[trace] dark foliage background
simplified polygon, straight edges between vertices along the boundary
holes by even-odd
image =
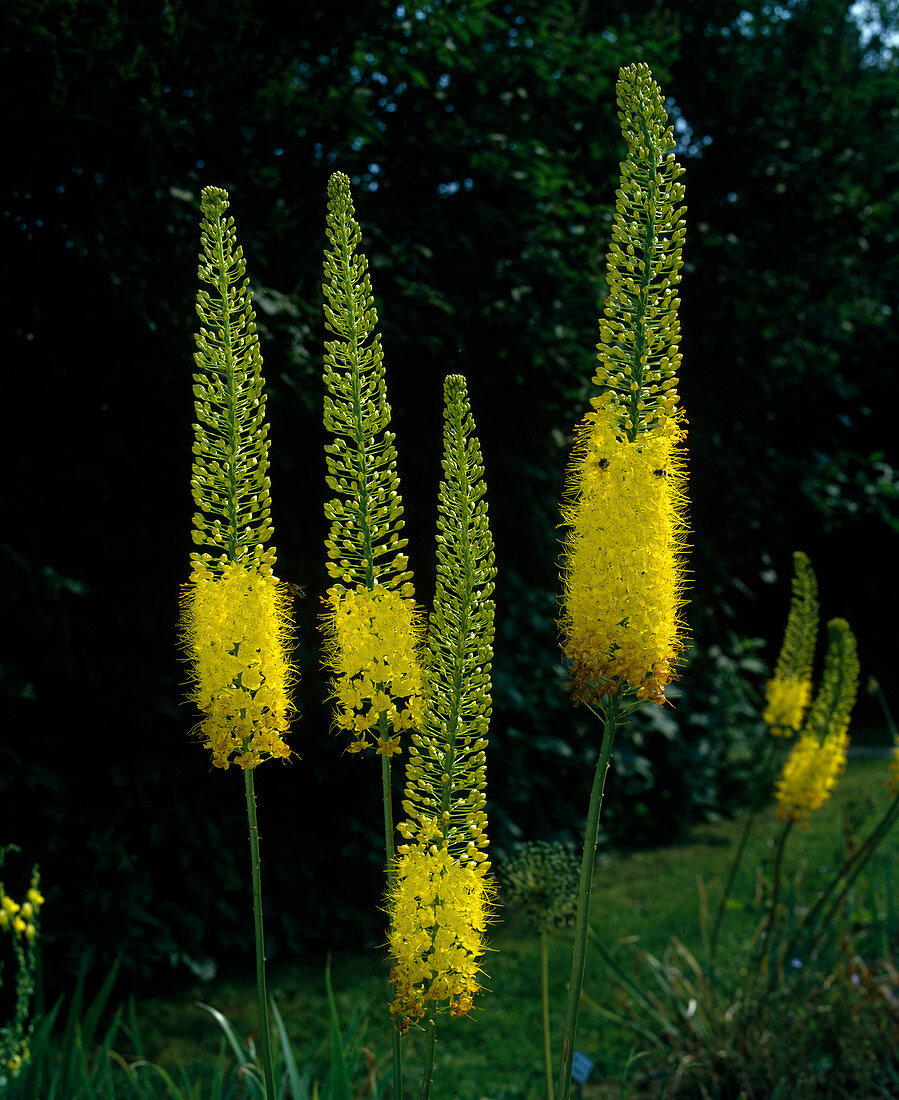
[[[439,459],[440,391],[446,372],[467,375],[485,457],[499,567],[495,713],[491,753],[492,828],[499,854],[516,838],[578,831],[597,745],[594,726],[567,704],[555,636],[558,501],[571,427],[586,407],[620,148],[613,92],[619,65],[645,59],[669,97],[686,172],[689,230],[683,288],[684,394],[690,417],[694,650],[678,708],[644,714],[618,750],[603,820],[613,840],[630,845],[668,840],[698,815],[732,808],[752,771],[758,730],[755,692],[778,644],[786,609],[791,550],[805,548],[818,569],[825,616],[846,615],[859,633],[863,670],[889,685],[896,656],[896,474],[899,80],[891,46],[899,26],[896,3],[684,0],[663,4],[465,0],[335,2],[273,11],[250,1],[168,3],[42,0],[0,6],[5,164],[1,170],[6,476],[0,489],[0,700],[0,842],[15,841],[44,868],[48,973],[61,975],[88,954],[100,966],[123,950],[131,977],[156,981],[243,961],[250,945],[241,777],[212,771],[189,737],[175,639],[179,582],[187,576],[193,305],[199,191],[208,182],[227,188],[255,286],[270,400],[274,500],[281,575],[308,588],[300,607],[303,716],[292,738],[303,762],[258,772],[271,958],[339,941],[380,942],[380,810],[374,765],[347,758],[328,731],[314,625],[323,586],[320,270],[327,175],[338,167],[353,178],[381,319],[418,591],[427,600]],[[861,722],[877,720],[863,700]]]

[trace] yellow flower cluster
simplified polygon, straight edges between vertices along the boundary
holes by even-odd
[[[367,735],[381,726],[381,716],[395,737],[375,736],[379,754],[391,755],[400,751],[399,735],[401,731],[419,727],[423,716],[423,676],[420,658],[423,636],[422,613],[412,598],[410,584],[396,591],[377,584],[370,588],[360,586],[353,590],[332,587],[325,601],[329,609],[324,618],[326,663],[336,672],[333,693],[336,703],[336,725],[355,735],[349,751],[358,752],[371,745]]]
[[[857,690],[859,670],[856,642],[847,621],[835,618],[827,624],[829,638],[821,684],[808,714],[804,729],[786,761],[776,789],[779,816],[784,820],[803,821],[826,801],[845,766],[848,746],[848,730]]]
[[[36,933],[35,919],[45,899],[33,885],[28,891],[24,902],[18,903],[0,891],[0,930],[12,930],[19,938],[24,937],[29,943],[34,940]]]
[[[632,440],[621,428],[610,397],[603,395],[579,427],[567,483],[569,502],[562,510],[568,530],[565,538],[563,648],[570,661],[574,701],[594,701],[626,684],[635,689],[638,697],[661,703],[684,645],[684,627],[678,612],[685,603],[682,558],[685,551],[683,438],[686,434],[675,418],[664,419]]]
[[[765,688],[766,704],[763,719],[774,736],[790,737],[801,728],[803,719],[811,698],[812,684],[810,679],[780,678],[776,677],[767,683]]]
[[[182,597],[182,641],[192,661],[192,691],[189,697],[205,716],[197,728],[217,767],[227,768],[232,761],[244,769],[255,768],[264,758],[289,758],[290,750],[283,739],[295,710],[288,693],[294,675],[290,663],[290,597],[286,587],[270,573],[242,562],[225,561],[219,573],[197,565]]]
[[[816,576],[807,555],[800,551],[793,553],[794,570],[791,599],[785,632],[774,675],[765,687],[766,703],[763,719],[774,736],[790,738],[800,730],[811,698],[812,686],[812,669],[818,630],[819,613]]]
[[[819,808],[827,800],[845,766],[848,746],[848,726],[821,741],[812,733],[805,733],[799,738],[786,762],[776,790],[779,817],[783,820],[806,821],[811,811]]]
[[[452,1016],[466,1016],[473,1008],[473,998],[481,988],[478,978],[486,928],[490,920],[491,886],[488,877],[456,860],[443,846],[421,844],[402,857],[397,864],[395,880],[389,899],[391,919],[389,942],[392,963],[391,975],[395,996],[390,1008],[399,1031],[405,1034],[409,1026],[442,1002],[447,1002]]]

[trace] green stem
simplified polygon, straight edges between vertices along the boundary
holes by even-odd
[[[827,889],[821,895],[789,942],[788,953],[792,954],[797,945],[800,936],[810,937],[804,952],[810,958],[817,949],[820,940],[840,904],[878,846],[899,816],[899,797],[894,797],[879,823],[858,850],[846,861]],[[824,917],[816,929],[821,911],[830,899],[830,904]]]
[[[431,1088],[434,1076],[436,1040],[436,1021],[431,1017],[425,1025],[426,1039],[425,1064],[421,1090],[421,1100],[429,1100]]]
[[[249,768],[244,770],[247,808],[250,834],[251,862],[256,962],[257,992],[260,1023],[260,1047],[266,1100],[275,1100],[276,1096],[273,1067],[268,1006],[266,988],[260,854],[254,783],[254,770]]]
[[[769,913],[761,934],[761,952],[757,972],[759,976],[766,978],[765,990],[770,992],[775,980],[774,961],[771,956],[770,949],[776,927],[778,909],[780,902],[780,892],[783,870],[783,857],[788,837],[795,822],[791,817],[785,824],[778,841],[773,870],[773,890]],[[766,966],[770,968],[769,973],[765,973]]]
[[[579,1006],[585,966],[590,903],[600,816],[606,775],[609,767],[619,715],[620,696],[617,692],[607,703],[602,741],[590,797],[581,867],[571,975],[562,1038],[562,1066],[558,1084],[556,1100],[568,1100],[576,1037]]]
[[[759,792],[745,821],[741,836],[717,910],[710,934],[710,961],[714,963],[717,947],[717,943],[724,912],[735,882],[737,872],[740,865],[751,830],[762,808],[773,777],[774,768],[778,747],[773,736],[769,740],[766,758],[761,770],[762,779]]]
[[[390,756],[381,754],[381,767],[384,816],[385,848],[387,863],[387,872],[388,890],[392,893],[396,873],[395,862],[394,827],[392,805],[392,790]],[[403,1057],[401,1036],[394,1026],[392,1032],[393,1094],[394,1100],[403,1100]],[[389,996],[391,1003],[394,998],[394,984],[389,982]],[[382,712],[380,717],[382,725],[386,727],[386,720]],[[386,737],[386,729],[381,734]]]
[[[547,1090],[547,1100],[553,1100],[554,1095],[553,1090],[552,1057],[550,1023],[549,993],[548,952],[548,924],[544,920],[541,930],[541,950],[542,994],[544,1053]]]

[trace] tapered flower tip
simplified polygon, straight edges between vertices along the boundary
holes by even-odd
[[[201,206],[206,214],[214,217],[221,216],[228,208],[230,200],[229,193],[224,189],[214,186],[207,186],[202,189],[201,196]]]

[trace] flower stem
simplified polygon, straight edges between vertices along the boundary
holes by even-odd
[[[392,805],[392,790],[390,758],[386,753],[381,756],[382,787],[384,814],[385,848],[387,863],[388,892],[392,892],[396,872],[395,863],[394,828]],[[401,1036],[394,1026],[392,1032],[393,1096],[393,1100],[403,1100],[403,1062]],[[394,998],[394,990],[393,983],[389,983],[390,1003]],[[381,718],[383,723],[384,717],[382,713]]]
[[[760,786],[746,819],[724,889],[722,893],[711,930],[710,941],[710,962],[714,964],[722,919],[735,882],[738,869],[741,863],[747,842],[753,826],[765,803],[765,799],[774,775],[774,766],[777,754],[776,738],[770,737],[766,757],[761,770]]]
[[[254,783],[254,770],[248,767],[244,772],[247,808],[250,834],[251,862],[256,960],[257,993],[260,1022],[260,1044],[265,1096],[267,1100],[275,1100],[277,1094],[275,1089],[266,986],[265,966],[260,854]]]
[[[425,1026],[426,1037],[425,1068],[422,1080],[421,1094],[421,1100],[429,1100],[434,1074],[436,1039],[436,1022],[433,1018],[429,1018]]]
[[[581,866],[572,966],[562,1040],[562,1064],[556,1100],[568,1100],[569,1095],[580,999],[585,967],[590,903],[600,816],[606,775],[610,764],[616,730],[619,718],[620,693],[611,696],[605,710],[603,736],[590,797]]]
[[[769,912],[760,934],[760,953],[757,972],[758,976],[765,979],[764,989],[766,993],[770,991],[776,980],[778,960],[771,953],[772,944],[776,929],[783,873],[783,858],[787,840],[795,822],[791,817],[785,823],[778,840],[772,875],[773,880],[772,893]]]
[[[787,948],[788,954],[797,949],[801,938],[805,938],[803,950],[806,957],[812,958],[837,910],[870,858],[899,816],[899,796],[895,796],[881,819],[864,842],[845,862],[829,885],[806,915],[792,936]],[[824,918],[818,921],[827,902],[831,902]]]
[[[545,1067],[548,1100],[553,1100],[554,1093],[553,1088],[552,1060],[550,1022],[549,999],[548,952],[548,926],[545,920],[541,928],[542,999]]]

